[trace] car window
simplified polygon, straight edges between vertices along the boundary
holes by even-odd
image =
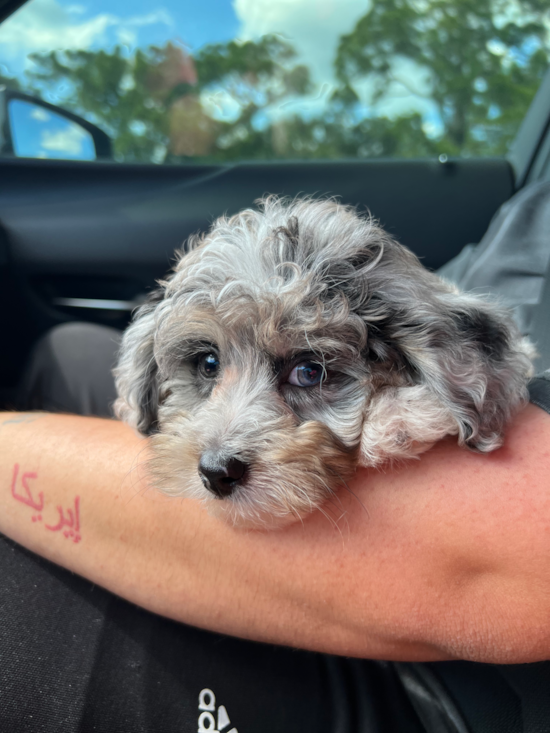
[[[111,138],[113,158],[122,162],[174,163],[288,159],[402,158],[442,156],[504,156],[538,87],[550,58],[550,6],[539,0],[205,0],[164,0],[160,5],[142,0],[31,0],[0,26],[0,83],[79,115],[102,129]],[[13,135],[24,154],[46,157],[90,157],[90,141],[75,128],[47,125],[46,117],[19,104],[19,126]]]

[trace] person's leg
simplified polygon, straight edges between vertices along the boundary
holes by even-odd
[[[0,539],[0,638],[2,663],[0,667],[0,731],[70,733],[128,731],[190,733],[209,731],[252,733],[372,733],[390,731],[415,733],[422,730],[391,665],[331,657],[239,640],[181,625],[147,612],[30,553],[6,539]]]
[[[20,385],[19,408],[25,410],[39,409],[54,412],[67,412],[105,417],[112,416],[112,405],[116,397],[112,368],[115,366],[122,333],[117,330],[93,324],[79,322],[65,324],[52,329],[39,341],[32,354],[29,365]]]

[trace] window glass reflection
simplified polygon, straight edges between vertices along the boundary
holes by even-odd
[[[112,139],[116,160],[167,163],[283,159],[472,156],[505,155],[550,62],[550,4],[541,1],[467,0],[163,0],[157,4],[146,0],[30,0],[0,27],[0,82],[30,93],[78,114],[101,127]]]
[[[79,125],[45,108],[27,101],[11,98],[8,109],[14,154],[19,157],[85,160],[94,160],[96,156],[92,136]]]

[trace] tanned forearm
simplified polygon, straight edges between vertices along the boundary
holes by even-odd
[[[280,532],[238,531],[211,517],[195,502],[162,496],[147,484],[148,442],[120,423],[98,419],[40,414],[4,414],[0,416],[0,530],[26,547],[144,607],[180,621],[237,636],[339,654],[401,660],[472,659],[491,662],[536,661],[550,656],[550,417],[531,406],[515,420],[504,448],[486,457],[469,453],[448,442],[438,445],[417,462],[383,473],[365,470],[324,509],[331,519],[319,513]]]

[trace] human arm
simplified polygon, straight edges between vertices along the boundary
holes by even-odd
[[[336,528],[319,512],[282,531],[237,531],[212,518],[194,501],[163,497],[148,486],[145,468],[147,442],[118,422],[68,416],[2,416],[0,435],[0,530],[30,549],[151,610],[180,621],[242,637],[355,656],[405,660],[464,658],[490,662],[532,661],[550,658],[550,417],[532,405],[517,417],[508,434],[505,448],[487,456],[468,453],[447,440],[416,461],[385,473],[363,470],[327,509],[339,520]],[[78,507],[80,541],[64,536]],[[42,519],[32,522],[43,494]],[[67,523],[56,530],[62,515]]]

